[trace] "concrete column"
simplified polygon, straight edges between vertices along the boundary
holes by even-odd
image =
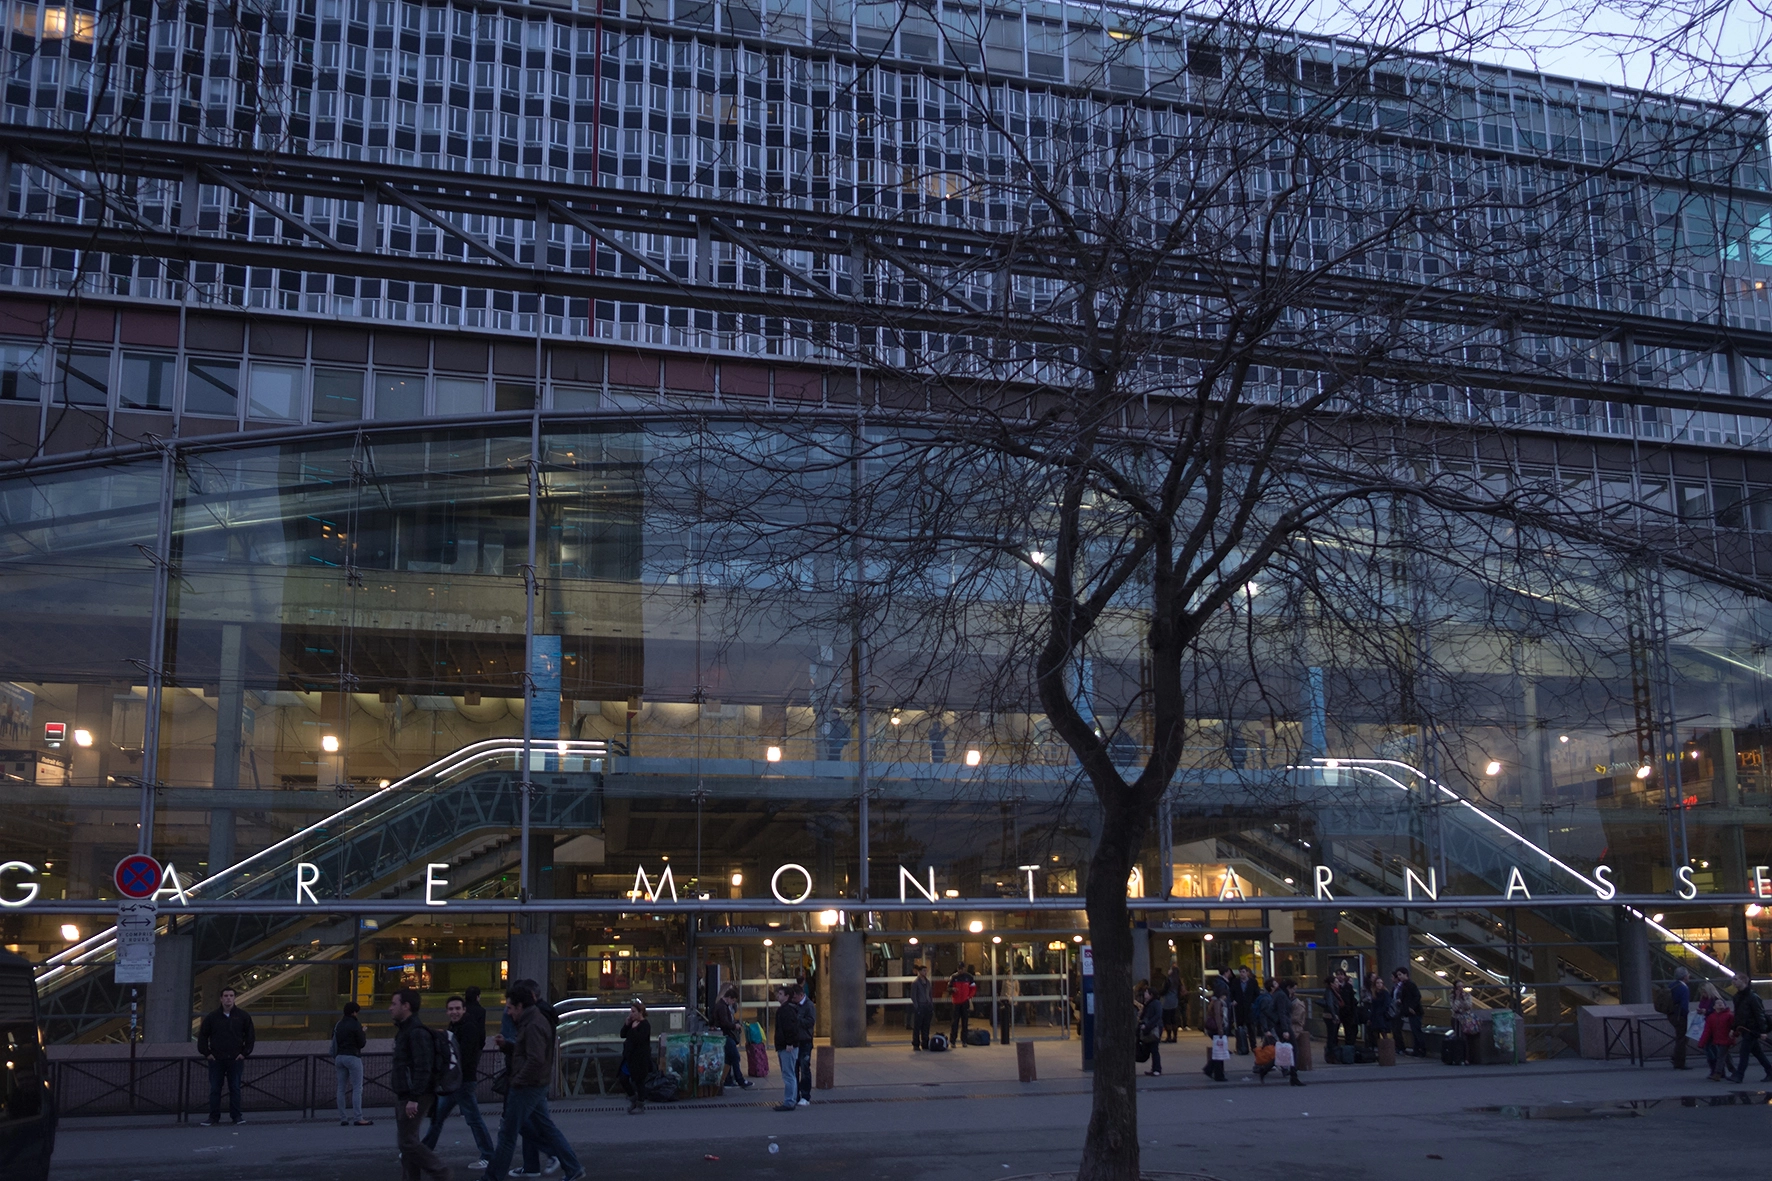
[[[1132,975],[1134,981],[1151,979],[1151,963],[1150,934],[1148,928],[1140,922],[1134,926]]]
[[[1545,800],[1552,797],[1547,744],[1548,733],[1539,714],[1538,685],[1531,671],[1522,673],[1522,706],[1523,722],[1519,740],[1522,762],[1520,773],[1522,805],[1522,823],[1525,834],[1540,847],[1549,847],[1549,820],[1543,810]]]
[[[155,953],[154,980],[147,985],[143,1015],[143,1042],[150,1044],[177,1044],[192,1040],[194,935],[187,933],[158,935]]]
[[[1531,968],[1536,1004],[1536,1022],[1546,1024],[1556,1023],[1564,1020],[1567,1015],[1564,1010],[1564,997],[1554,948],[1541,945],[1531,947]]]
[[[215,789],[237,789],[240,784],[242,717],[244,705],[242,643],[242,629],[240,624],[223,624],[221,634],[212,784]],[[236,861],[236,819],[233,809],[211,810],[208,858],[208,869],[213,874]]]
[[[530,979],[541,983],[545,989],[548,983],[551,957],[548,932],[544,931],[519,932],[512,935],[508,958],[509,980]]]
[[[1615,911],[1621,1003],[1629,1005],[1646,1005],[1652,1002],[1651,963],[1646,923],[1622,907]]]
[[[1408,924],[1381,919],[1376,928],[1377,958],[1375,969],[1388,983],[1395,968],[1411,966]]]
[[[830,953],[828,974],[831,1022],[830,1026],[832,1045],[838,1047],[858,1047],[867,1045],[866,999],[866,963],[864,933],[859,931],[834,932]]]
[[[109,683],[78,684],[73,730],[86,730],[92,735],[92,746],[80,748],[70,732],[68,750],[71,756],[71,781],[74,786],[106,786],[109,773],[109,755],[112,748],[111,730],[114,690]]]

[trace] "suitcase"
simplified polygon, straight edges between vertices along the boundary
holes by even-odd
[[[1395,1067],[1397,1060],[1397,1052],[1395,1039],[1391,1035],[1382,1034],[1377,1037],[1376,1052],[1377,1064],[1382,1067]]]
[[[990,1029],[969,1029],[964,1036],[964,1043],[969,1046],[990,1046],[992,1039]]]
[[[943,1052],[949,1050],[949,1043],[946,1035],[938,1033],[930,1034],[926,1049],[931,1052]]]
[[[1357,1047],[1345,1043],[1337,1047],[1336,1053],[1338,1062],[1343,1065],[1354,1065],[1358,1056]]]
[[[769,1070],[768,1048],[764,1045],[759,1043],[752,1043],[746,1047],[747,1059],[747,1073],[750,1078],[764,1078],[768,1076]]]
[[[1442,1044],[1441,1051],[1441,1059],[1443,1064],[1449,1066],[1462,1065],[1466,1063],[1466,1046],[1463,1038],[1455,1034],[1448,1034]]]

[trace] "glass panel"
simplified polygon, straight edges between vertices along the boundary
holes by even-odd
[[[63,404],[93,407],[108,407],[111,352],[106,351],[78,351],[64,354],[62,360],[62,387],[61,400]]]
[[[436,412],[438,416],[466,415],[483,413],[485,409],[486,383],[483,379],[440,378],[436,379]]]
[[[363,417],[363,388],[364,374],[361,370],[315,369],[313,379],[313,422],[355,421]]]
[[[251,379],[248,412],[250,418],[273,420],[299,420],[301,416],[301,393],[303,370],[300,366],[274,365],[254,363],[251,369]]]
[[[176,358],[170,355],[147,353],[125,353],[123,357],[120,384],[119,408],[129,410],[133,409],[171,412],[173,408],[174,379]]]
[[[35,346],[8,345],[0,347],[0,400],[38,402],[41,394],[42,348]]]
[[[529,384],[505,382],[498,382],[495,386],[495,411],[517,411],[532,410],[535,405],[535,388]]]
[[[600,404],[600,391],[594,387],[562,386],[556,385],[553,389],[553,407],[558,410],[596,410]]]
[[[191,358],[187,360],[185,402],[185,413],[234,417],[238,409],[239,362]]]
[[[383,420],[416,419],[424,416],[424,401],[425,379],[421,374],[376,374],[374,417]]]

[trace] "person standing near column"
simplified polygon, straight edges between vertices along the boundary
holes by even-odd
[[[927,1050],[933,1015],[932,983],[929,978],[927,963],[918,963],[916,976],[911,985],[912,1046],[914,1051]]]
[[[479,1064],[485,1041],[483,1018],[477,1026],[468,1013],[465,998],[452,996],[446,1003],[450,1031],[456,1039],[461,1066],[462,1082],[457,1090],[436,1099],[429,1129],[424,1138],[425,1146],[435,1150],[443,1125],[452,1111],[459,1108],[473,1138],[480,1157],[470,1168],[485,1168],[494,1148],[490,1134],[479,1110],[476,1094]]]
[[[773,1109],[777,1111],[791,1111],[797,1108],[799,1033],[799,1007],[793,1003],[787,986],[779,986],[777,990],[777,1006],[775,1014],[775,1034],[774,1041],[783,1082],[783,1101]]]
[[[253,1054],[255,1033],[251,1016],[236,1005],[236,991],[229,986],[220,991],[220,1007],[205,1017],[199,1028],[198,1053],[208,1061],[210,1077],[209,1117],[201,1126],[217,1126],[220,1122],[220,1099],[223,1080],[227,1081],[229,1096],[229,1112],[232,1123],[238,1125],[244,1122],[241,1108],[244,1061]]]
[[[360,1006],[354,1002],[347,1002],[332,1034],[331,1048],[337,1076],[337,1103],[341,1126],[373,1126],[373,1121],[362,1117],[362,1094],[364,1081],[362,1055],[367,1039],[359,1018]]]
[[[421,1138],[420,1127],[436,1100],[431,1088],[436,1056],[431,1032],[416,1016],[423,1000],[417,990],[403,987],[393,994],[388,1007],[396,1032],[389,1086],[395,1095],[394,1106],[402,1181],[450,1181],[452,1175],[449,1168]]]
[[[1672,1068],[1679,1070],[1690,1069],[1687,1060],[1691,994],[1688,982],[1690,975],[1689,970],[1683,966],[1675,969],[1668,1010],[1668,1016],[1673,1028]]]
[[[1398,1051],[1403,1053],[1402,1030],[1406,1023],[1410,1032],[1413,1057],[1425,1057],[1426,1053],[1423,1026],[1424,1007],[1421,991],[1411,978],[1407,967],[1398,967],[1393,974],[1395,982],[1394,994],[1397,1017],[1397,1037]]]

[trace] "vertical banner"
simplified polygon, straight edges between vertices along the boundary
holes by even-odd
[[[554,757],[553,745],[560,737],[562,677],[562,641],[559,635],[539,635],[532,636],[529,673],[534,685],[532,701],[533,716],[529,732],[536,748],[531,755],[531,770],[546,768],[549,758]]]

